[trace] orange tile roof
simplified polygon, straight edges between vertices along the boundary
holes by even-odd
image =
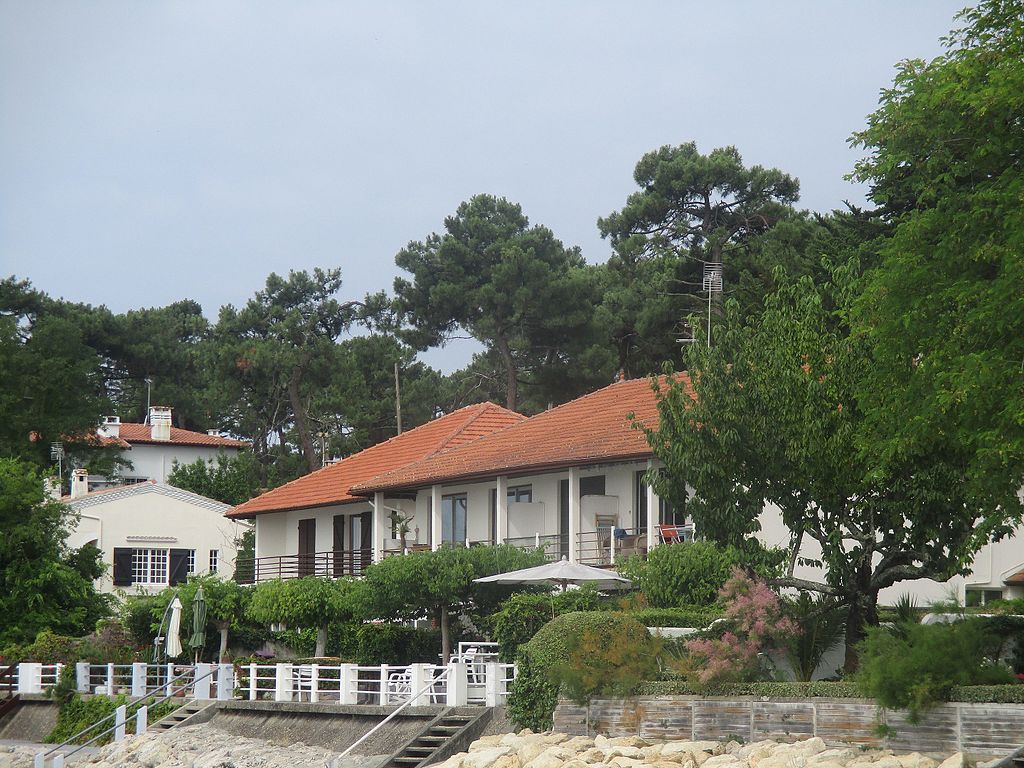
[[[170,440],[156,440],[152,438],[150,425],[137,423],[121,422],[119,426],[119,438],[106,438],[111,441],[120,443],[159,444],[173,444],[182,445],[235,447],[242,448],[249,447],[247,442],[174,427],[170,427]]]
[[[267,512],[322,506],[366,500],[348,493],[351,486],[441,451],[470,443],[481,437],[507,428],[524,420],[524,416],[491,403],[483,403],[466,407],[366,449],[331,465],[272,490],[236,507],[227,513],[229,517],[244,518]]]
[[[649,378],[617,382],[595,392],[532,417],[503,431],[483,437],[471,444],[451,449],[354,485],[351,491],[365,495],[378,491],[410,490],[437,483],[483,479],[508,474],[516,474],[600,463],[651,458],[652,454],[642,431],[632,428],[628,414],[633,413],[638,421],[648,425],[657,425],[657,401]],[[687,374],[676,374],[692,397],[693,393]],[[659,387],[666,382],[662,376]]]

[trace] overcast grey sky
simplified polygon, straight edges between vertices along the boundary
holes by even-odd
[[[875,0],[871,2],[412,2],[222,1],[212,2],[0,0],[0,273],[26,277],[49,294],[123,310],[193,297],[212,318],[223,303],[241,304],[262,286],[267,274],[317,266],[341,266],[347,299],[392,285],[395,252],[438,228],[459,202],[481,191],[506,196],[596,263],[609,254],[595,227],[596,218],[618,208],[633,189],[632,167],[645,151],[694,139],[702,151],[734,143],[747,163],[775,166],[801,179],[801,206],[822,212],[863,197],[864,191],[842,179],[859,154],[846,144],[891,80],[898,59],[935,56],[963,0]],[[429,359],[446,368],[466,362],[466,344]]]

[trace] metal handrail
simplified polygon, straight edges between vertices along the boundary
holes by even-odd
[[[183,673],[169,681],[155,691],[133,702],[136,707],[136,713],[141,706],[143,702],[156,695],[162,688],[167,688],[170,692],[160,700],[152,703],[153,708],[173,697],[175,692],[171,687],[176,682],[186,677],[188,673]],[[64,747],[68,746],[74,741],[81,736],[117,715],[116,711],[82,730],[60,744],[43,753],[43,758]],[[115,730],[120,725],[115,722],[115,725],[94,736],[65,755],[65,758],[69,757],[98,739]],[[218,669],[215,665],[207,672],[191,681],[192,685],[212,675]],[[187,685],[177,690],[186,690]]]
[[[414,701],[434,687],[439,682],[447,676],[452,667],[448,665],[443,672],[418,691],[411,695],[410,698],[399,706],[379,723],[367,732],[340,754],[338,758],[344,758],[356,747],[389,722]]]

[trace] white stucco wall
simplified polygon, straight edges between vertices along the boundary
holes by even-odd
[[[191,446],[170,443],[166,444],[133,444],[131,449],[122,453],[122,457],[131,462],[132,467],[123,469],[120,473],[123,478],[153,480],[164,483],[171,472],[175,461],[182,465],[194,463],[198,459],[214,462],[222,449],[228,457],[236,457],[240,449],[232,447],[223,447]]]
[[[233,576],[238,540],[247,526],[223,517],[229,506],[166,486],[144,484],[91,494],[70,502],[70,506],[80,515],[80,519],[69,535],[67,542],[70,547],[79,547],[92,541],[103,551],[103,561],[108,567],[107,573],[97,582],[97,588],[107,593],[114,590],[112,578],[114,548],[165,549],[194,549],[196,553],[196,573],[208,573],[210,550],[218,550],[218,572],[224,579]],[[159,586],[144,587],[144,591],[159,591]],[[133,593],[139,588],[132,586],[126,590]]]

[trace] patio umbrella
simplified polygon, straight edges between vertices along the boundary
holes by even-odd
[[[205,636],[207,612],[205,597],[202,586],[200,586],[197,591],[192,602],[193,620],[193,633],[189,641],[189,645],[195,652],[195,662],[198,663],[200,653],[205,644],[206,639]]]
[[[632,586],[632,582],[614,572],[576,563],[571,563],[564,557],[558,561],[539,566],[475,579],[475,583],[510,584],[545,584],[560,585],[563,590],[570,584],[593,584],[600,590],[625,589]]]
[[[170,605],[170,619],[168,625],[166,644],[165,648],[166,656],[173,659],[182,653],[182,649],[180,637],[180,629],[182,605],[178,597],[175,596]]]

